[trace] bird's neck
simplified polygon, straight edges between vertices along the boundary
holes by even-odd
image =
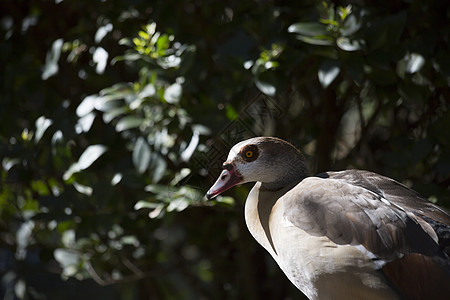
[[[264,191],[276,191],[281,189],[287,186],[291,186],[295,185],[301,181],[305,178],[309,176],[307,168],[303,160],[298,160],[300,161],[290,164],[288,168],[280,168],[276,174],[271,181],[263,182],[262,181],[260,189]]]

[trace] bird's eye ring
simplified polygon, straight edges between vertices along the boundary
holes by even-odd
[[[253,152],[251,151],[247,151],[246,150],[245,155],[247,158],[251,158],[253,156]]]

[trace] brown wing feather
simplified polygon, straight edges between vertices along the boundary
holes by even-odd
[[[384,273],[398,289],[408,299],[415,299],[419,300],[424,299],[444,300],[449,298],[450,294],[450,277],[432,258],[419,254],[413,253],[411,254],[407,254],[402,258],[388,263],[381,269]]]

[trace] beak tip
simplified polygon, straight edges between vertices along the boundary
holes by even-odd
[[[205,196],[207,200],[211,200],[214,196],[210,191],[208,191]]]

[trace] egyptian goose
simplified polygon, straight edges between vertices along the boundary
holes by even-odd
[[[270,137],[257,137],[240,142],[232,147],[218,179],[206,194],[207,198],[211,199],[235,185],[248,182],[256,182],[247,198],[245,206],[245,218],[247,226],[252,235],[272,256],[291,282],[310,299],[450,299],[450,216],[443,210],[429,202],[414,191],[394,180],[368,171],[354,170],[322,173],[314,176],[309,176],[303,155],[293,145],[281,139]]]

